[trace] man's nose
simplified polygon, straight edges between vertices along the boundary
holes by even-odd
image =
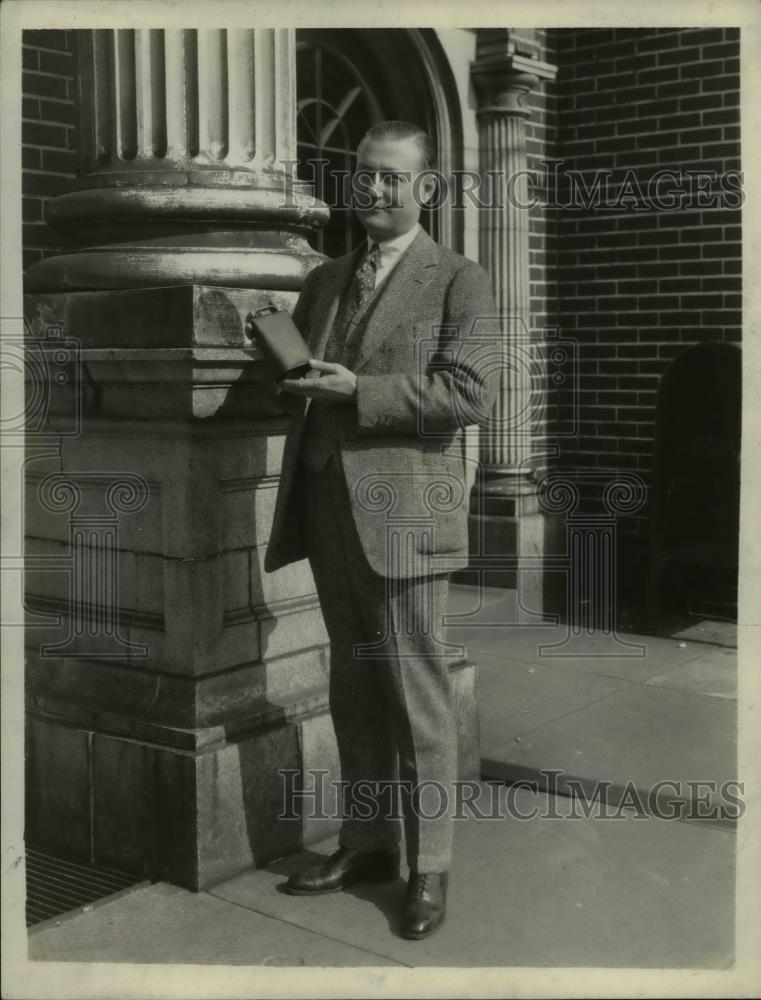
[[[380,173],[376,172],[372,177],[372,180],[370,185],[370,189],[376,198],[381,197],[383,193],[383,182]]]

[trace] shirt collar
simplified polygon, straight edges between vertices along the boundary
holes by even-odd
[[[378,242],[382,258],[383,256],[397,256],[403,252],[414,240],[421,228],[418,222],[412,229],[401,235],[382,242],[373,240],[368,235],[367,242],[368,251],[374,242]]]

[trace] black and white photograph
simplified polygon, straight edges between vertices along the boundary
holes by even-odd
[[[761,10],[758,4],[401,3],[121,2],[7,0],[2,6],[2,351],[3,997],[760,997],[758,795],[761,597],[759,201]]]

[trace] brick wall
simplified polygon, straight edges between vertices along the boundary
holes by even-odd
[[[578,437],[563,443],[559,463],[566,468],[634,470],[651,484],[656,393],[660,379],[672,359],[692,345],[706,341],[741,341],[741,261],[740,210],[721,197],[714,207],[700,206],[696,198],[677,211],[660,210],[644,199],[609,209],[562,209],[558,221],[558,310],[562,334],[577,340],[581,365],[580,386],[581,421]],[[563,159],[563,176],[576,169],[589,191],[596,171],[610,170],[612,191],[630,174],[643,191],[656,170],[718,172],[739,169],[739,32],[734,28],[558,30],[558,155]],[[649,518],[649,506],[637,516],[620,521],[621,553],[632,598],[641,597]],[[558,417],[565,417],[572,398],[560,390]],[[563,204],[571,191],[564,185]]]
[[[537,87],[528,94],[527,106],[531,113],[526,123],[527,168],[534,173],[539,183],[529,191],[535,202],[529,213],[529,250],[531,313],[531,335],[536,347],[537,358],[547,359],[551,354],[554,341],[546,339],[558,328],[557,302],[558,295],[556,259],[558,210],[553,205],[552,175],[542,165],[557,157],[558,92],[556,80],[541,80]],[[533,374],[533,389],[538,406],[535,412],[536,422],[532,429],[533,465],[537,479],[541,479],[553,461],[546,449],[546,424],[547,402],[553,392],[551,383],[538,364]],[[510,35],[518,48],[546,63],[557,65],[557,32],[549,29],[518,29]]]
[[[60,30],[25,30],[22,39],[22,83],[23,257],[23,269],[61,247],[61,237],[45,224],[43,213],[45,200],[71,189],[76,167],[77,134],[75,134],[73,32]]]
[[[556,245],[557,211],[551,204],[552,192],[542,183],[548,173],[542,169],[542,162],[556,158],[558,97],[557,81],[541,80],[535,89],[528,93],[527,106],[530,113],[526,123],[526,145],[528,169],[537,173],[540,184],[530,192],[537,200],[529,215],[530,277],[532,324],[535,331],[557,325],[557,304]],[[511,39],[519,50],[549,64],[557,65],[557,32],[549,29],[517,29],[511,32]]]

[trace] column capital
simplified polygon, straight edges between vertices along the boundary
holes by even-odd
[[[530,116],[530,111],[526,106],[526,96],[544,79],[554,79],[558,69],[551,65],[509,50],[504,55],[495,56],[491,53],[488,57],[478,59],[472,64],[471,75],[479,101],[478,115],[492,113],[525,117]]]

